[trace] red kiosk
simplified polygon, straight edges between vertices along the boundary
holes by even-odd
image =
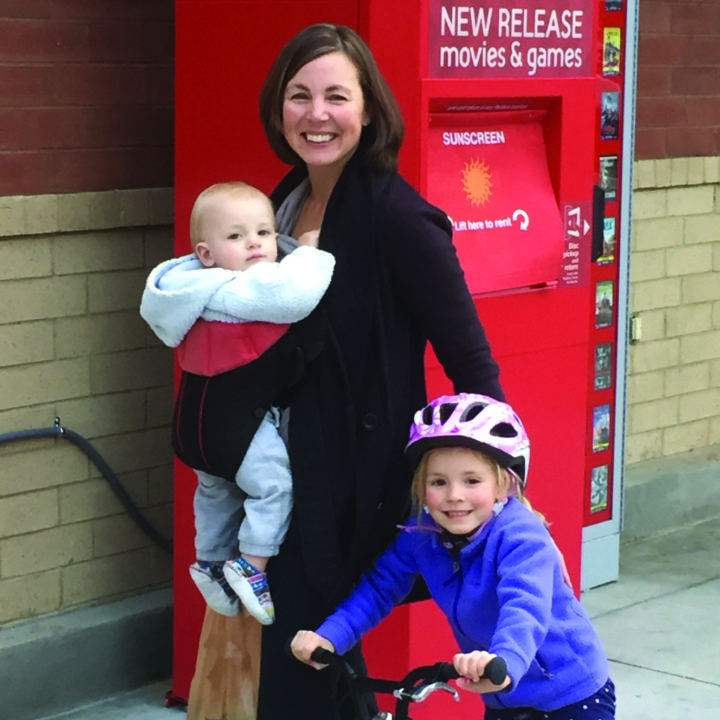
[[[269,192],[286,170],[268,148],[256,113],[260,85],[278,50],[298,29],[315,22],[332,22],[355,27],[368,42],[403,109],[407,129],[400,170],[429,200],[447,211],[454,224],[454,240],[478,309],[501,369],[504,390],[525,421],[534,447],[528,494],[547,516],[578,588],[616,579],[624,390],[624,315],[629,211],[636,0],[463,0],[463,4],[442,0],[176,0],[176,251],[188,252],[187,225],[192,202],[199,191],[213,182],[240,178]],[[413,666],[450,657],[455,645],[441,614],[429,602],[400,607],[365,642],[371,673],[398,678]],[[204,608],[186,570],[193,557],[191,471],[178,464],[175,500],[175,631],[173,693],[179,699],[188,697]],[[419,719],[446,711],[456,718],[478,717],[478,703],[437,698],[414,711]],[[451,390],[431,351],[426,361],[430,396]],[[584,539],[594,569],[580,573]]]

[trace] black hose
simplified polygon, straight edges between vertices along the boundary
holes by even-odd
[[[59,418],[55,418],[54,426],[45,428],[24,430],[0,434],[0,444],[27,439],[50,438],[64,438],[82,450],[93,462],[100,471],[121,504],[133,520],[148,537],[166,552],[171,553],[173,549],[172,542],[161,535],[147,520],[141,513],[107,462],[91,443],[85,438],[79,434],[62,426]]]

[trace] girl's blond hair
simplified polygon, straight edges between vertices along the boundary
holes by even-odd
[[[465,448],[477,458],[485,461],[491,465],[494,473],[498,489],[508,495],[516,497],[520,502],[539,517],[545,525],[550,526],[544,515],[533,507],[529,500],[524,494],[519,482],[514,474],[502,466],[492,457],[474,448]],[[411,488],[412,508],[419,521],[424,509],[427,475],[427,467],[429,459],[432,453],[443,448],[435,448],[425,453],[415,471]]]

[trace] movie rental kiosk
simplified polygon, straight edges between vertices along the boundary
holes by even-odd
[[[256,112],[259,87],[278,50],[293,33],[312,22],[327,21],[354,26],[368,42],[402,106],[408,130],[400,162],[404,176],[451,217],[457,250],[479,313],[500,364],[505,391],[526,422],[533,444],[528,495],[550,520],[578,591],[617,578],[626,344],[626,316],[637,0],[312,0],[177,0],[176,121],[176,251],[188,251],[187,222],[194,195],[211,182],[238,177],[270,191],[285,170],[268,149]],[[455,645],[443,618],[429,602],[400,607],[364,642],[371,672],[397,678],[413,666],[451,657]],[[174,697],[187,699],[204,607],[186,572],[192,559],[192,474],[178,463],[176,478]],[[416,718],[477,718],[478,702],[465,696],[459,705],[438,693],[413,711]],[[430,396],[452,390],[430,350],[426,361]]]

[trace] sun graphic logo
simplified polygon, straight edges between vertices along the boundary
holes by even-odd
[[[474,159],[466,164],[462,172],[462,177],[463,185],[467,198],[473,206],[480,206],[486,204],[492,194],[492,180],[489,168],[482,160]]]

